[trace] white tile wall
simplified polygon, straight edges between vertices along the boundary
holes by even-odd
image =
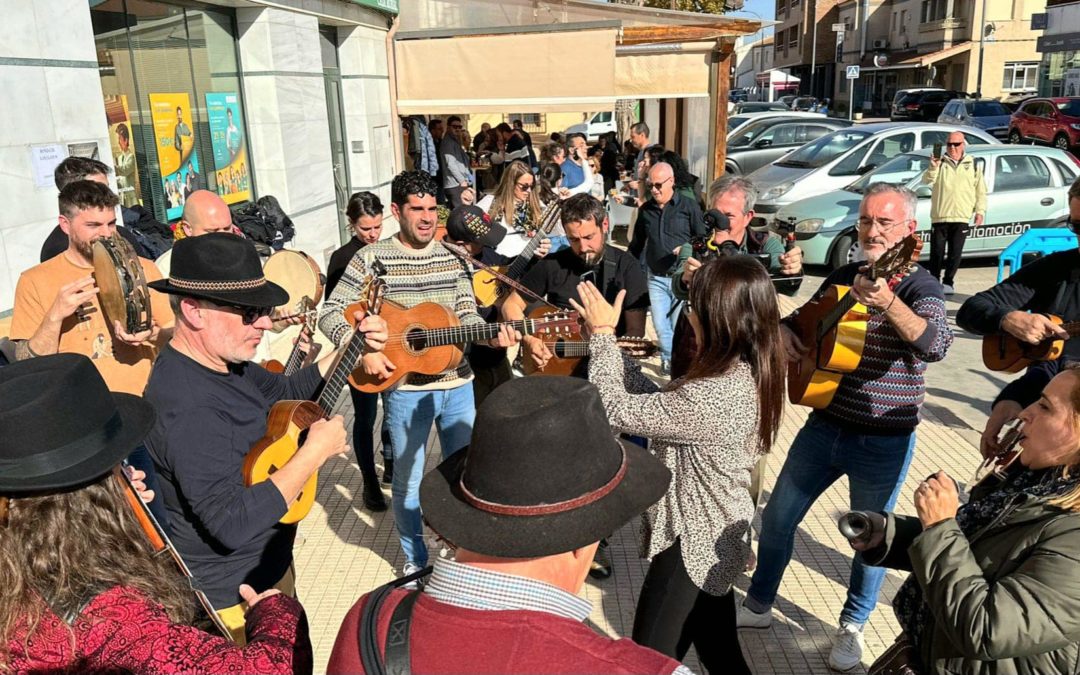
[[[26,143],[43,143],[53,140],[52,115],[46,110],[32,106],[9,106],[0,107],[0,146],[19,145]],[[37,102],[40,106],[49,100],[47,81],[44,67],[0,66],[0,91],[18,93],[18,98],[25,102]],[[86,71],[96,75],[94,71]]]
[[[74,60],[96,61],[96,49],[93,38],[89,4],[82,0],[49,0],[45,2],[41,1],[7,2],[3,3],[4,9],[5,32],[9,37],[5,42],[5,52],[8,45],[22,39],[22,34],[12,32],[7,22],[12,9],[17,13],[28,11],[32,4],[36,22],[35,30],[40,51],[36,56],[40,58]]]
[[[336,205],[328,205],[315,211],[293,218],[296,234],[290,247],[308,252],[312,257],[319,261],[323,260],[322,252],[329,247],[337,247],[340,243]]]

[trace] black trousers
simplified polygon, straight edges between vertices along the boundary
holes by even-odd
[[[374,459],[374,427],[377,416],[379,395],[360,392],[353,387],[348,386],[354,409],[354,419],[352,444],[363,479],[364,486],[371,490],[379,484]],[[381,434],[384,451],[384,457],[393,457],[390,451],[391,445],[389,434],[384,425]]]
[[[683,563],[679,541],[653,558],[642,587],[635,615],[632,638],[637,643],[682,661],[692,644],[695,648],[702,667],[709,673],[738,675],[751,673],[743,657],[738,637],[734,588],[723,596],[713,596],[699,589],[690,579]]]
[[[475,406],[478,408],[491,392],[501,385],[513,378],[512,370],[508,359],[504,356],[501,360],[493,364],[475,363],[470,359],[470,365],[474,374],[473,387]]]
[[[968,234],[968,223],[952,222],[948,223],[933,223],[930,242],[930,259],[927,269],[935,279],[940,279],[945,285],[954,285],[955,277],[960,265],[963,248]]]

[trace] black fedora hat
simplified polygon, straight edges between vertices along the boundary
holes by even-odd
[[[166,293],[206,299],[224,304],[251,307],[275,307],[285,304],[290,299],[286,290],[265,278],[259,256],[253,244],[245,238],[229,233],[219,232],[181,239],[173,245],[169,278],[148,283],[151,288]]]
[[[96,368],[86,356],[74,354],[59,354],[34,358],[4,367],[0,381],[0,496],[58,491],[89,483],[106,474],[137,447],[152,427],[155,417],[153,407],[138,396],[110,392]]]
[[[488,398],[478,411],[470,446],[448,458],[423,478],[419,497],[425,519],[433,530],[453,544],[481,554],[505,558],[541,557],[575,550],[608,536],[664,496],[671,479],[670,471],[644,448],[617,440],[610,428],[597,387],[580,378],[554,377],[517,378],[501,386],[498,396]]]

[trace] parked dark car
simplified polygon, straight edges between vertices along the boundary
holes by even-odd
[[[944,124],[954,124],[960,126],[971,126],[986,131],[1003,142],[1008,135],[1010,123],[1010,111],[1001,102],[991,99],[954,99],[947,104],[937,121]]]
[[[818,102],[816,98],[811,96],[807,96],[805,97],[799,97],[793,100],[791,104],[791,109],[794,111],[815,111]]]
[[[963,93],[947,90],[920,90],[907,93],[893,104],[890,116],[891,121],[936,121],[948,102],[957,98],[963,98]]]
[[[786,105],[790,108],[793,102],[797,97],[796,95],[784,95],[786,96],[781,96],[778,100]]]
[[[1080,98],[1062,98],[1033,98],[1023,102],[1011,118],[1008,137],[1009,143],[1019,143],[1029,141],[1049,144],[1066,151],[1080,144]]]
[[[729,101],[736,103],[744,102],[748,100],[748,96],[746,91],[742,89],[735,89],[729,91]]]
[[[729,174],[748,174],[782,157],[793,150],[828,133],[852,125],[846,120],[811,117],[773,117],[750,123],[728,141],[726,153],[725,172]]]
[[[790,111],[790,108],[782,102],[777,101],[773,102],[747,102],[737,103],[730,114],[734,115],[759,112],[782,111]]]

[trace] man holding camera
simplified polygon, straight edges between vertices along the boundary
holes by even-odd
[[[939,143],[935,148],[930,160],[930,164],[922,178],[922,183],[932,185],[930,259],[927,269],[934,278],[942,281],[945,296],[951,296],[954,292],[954,279],[960,265],[963,248],[967,237],[969,224],[973,217],[976,228],[982,225],[986,209],[986,186],[982,171],[965,152],[965,138],[963,132],[955,131],[947,137],[945,157],[941,155]]]

